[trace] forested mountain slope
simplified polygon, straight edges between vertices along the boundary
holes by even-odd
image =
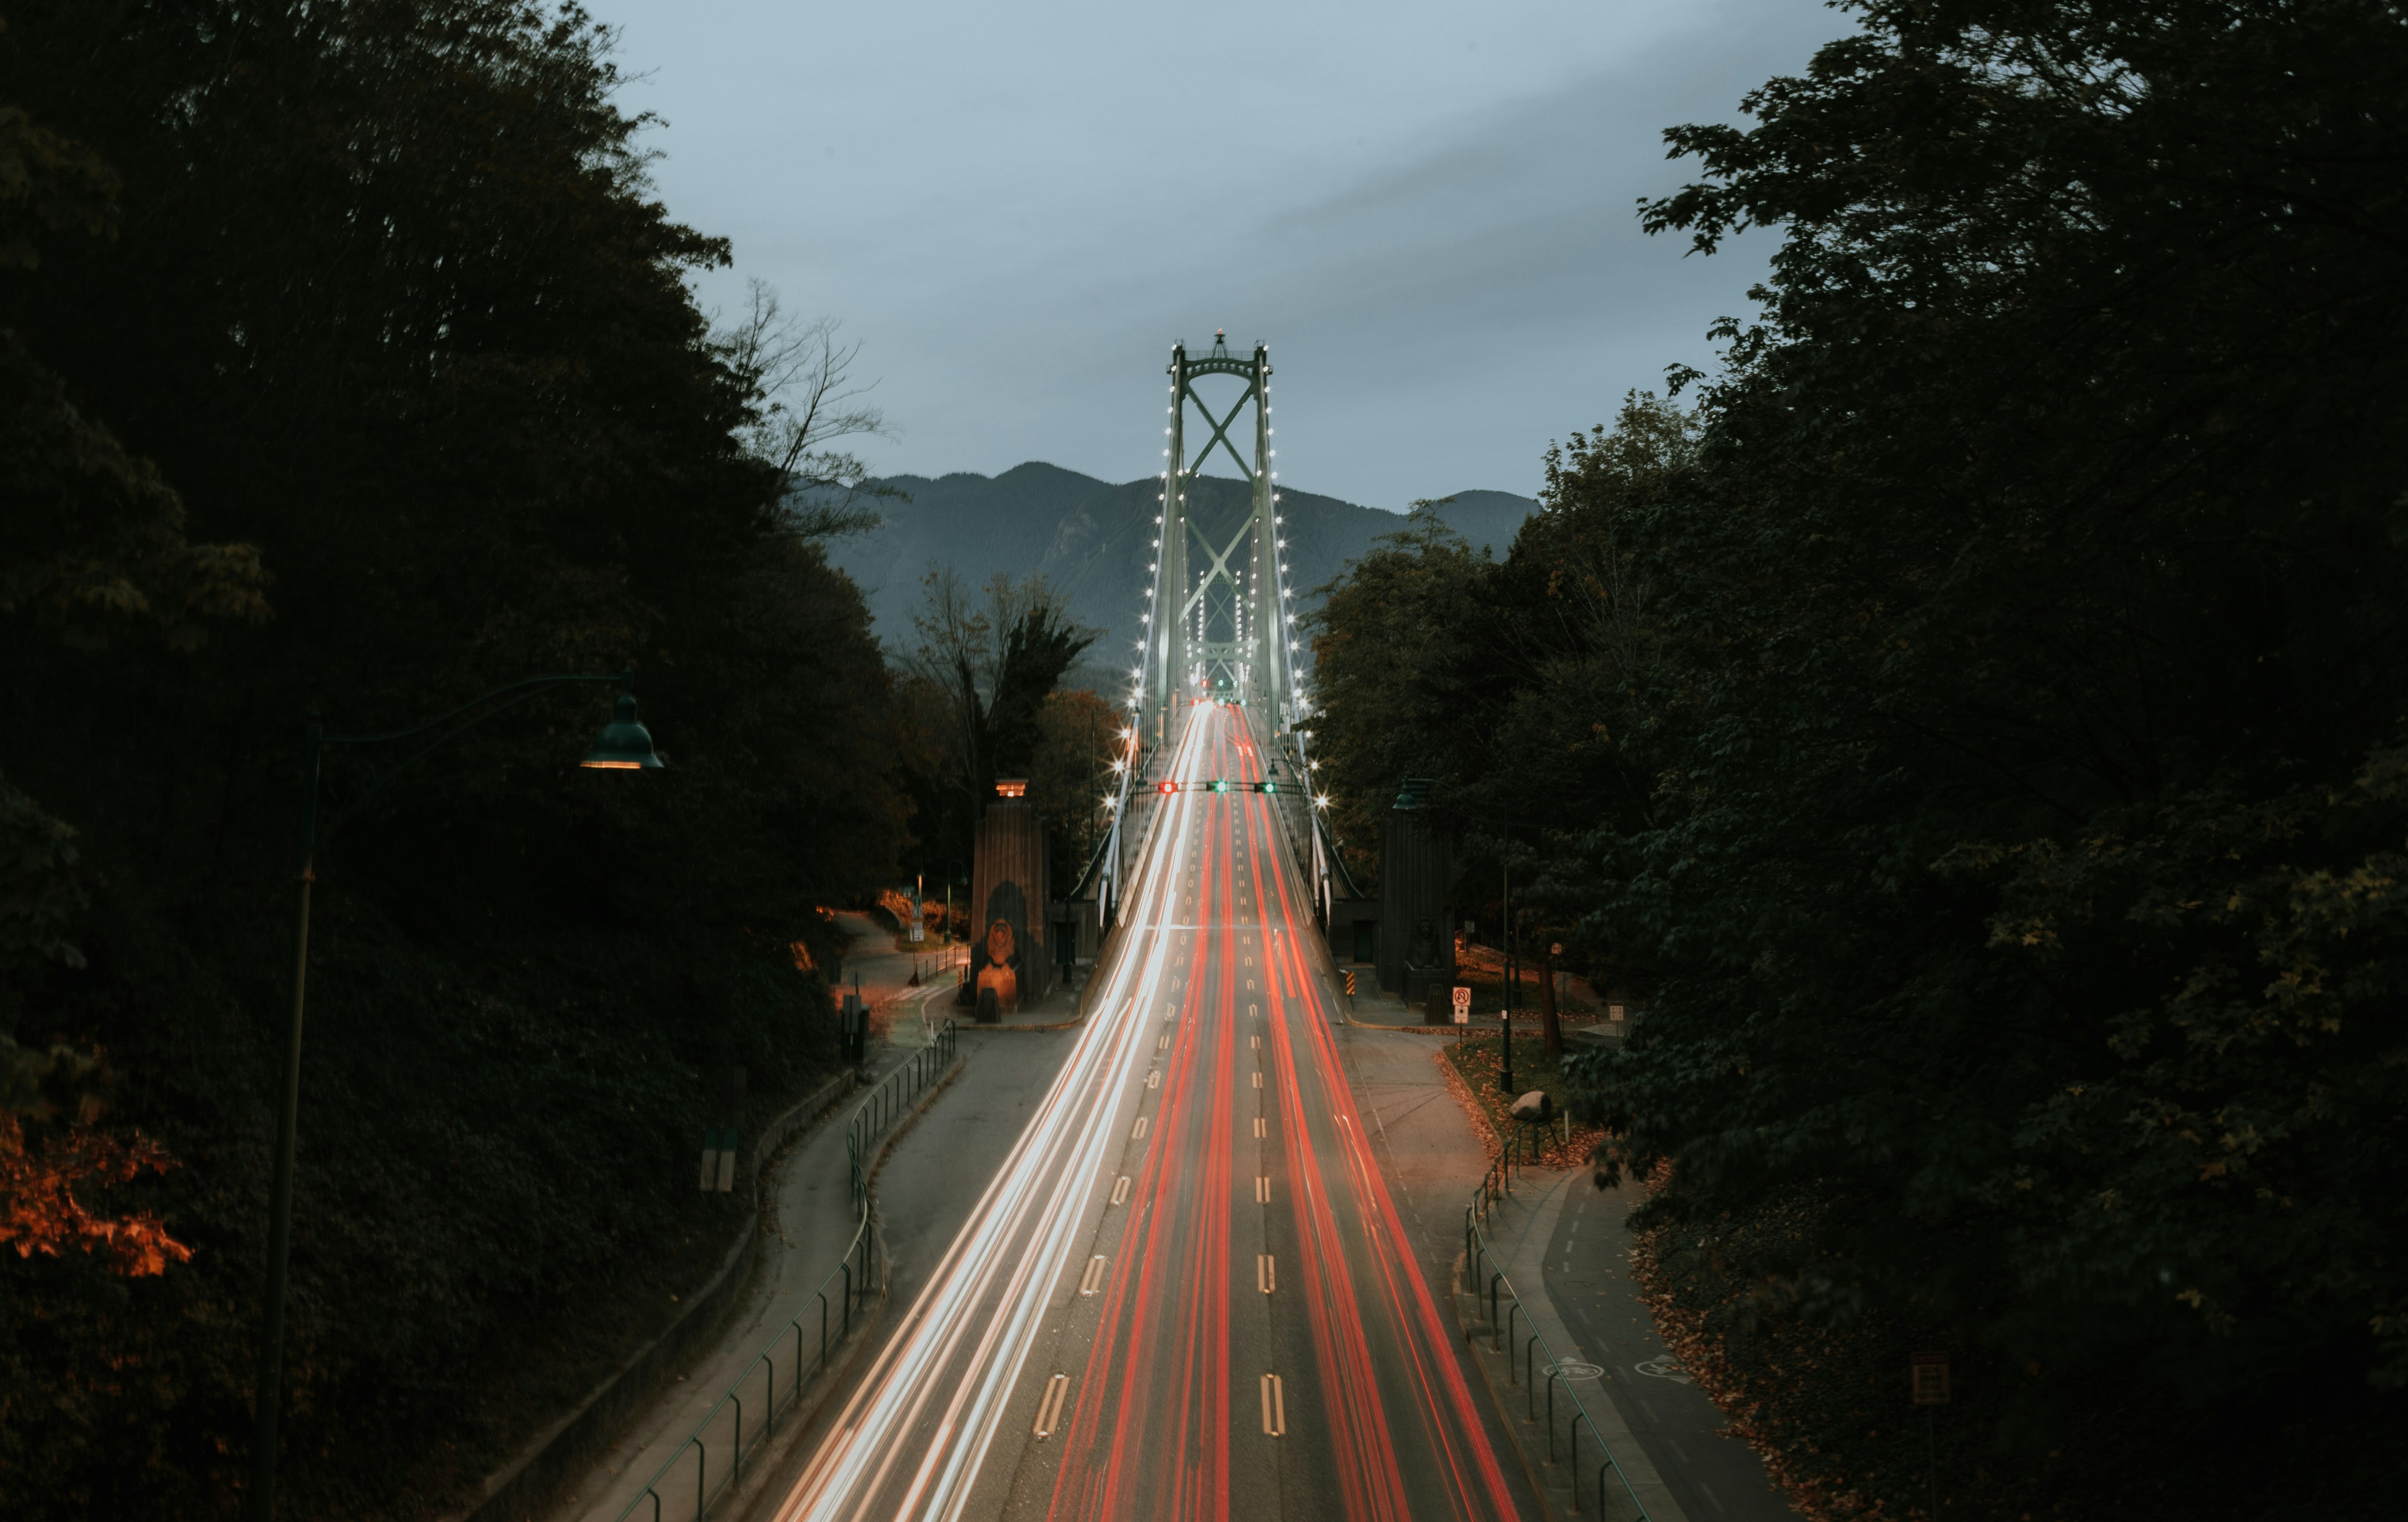
[[[996,571],[1044,574],[1068,598],[1078,622],[1109,631],[1096,648],[1099,655],[1127,649],[1135,642],[1159,487],[1154,477],[1115,484],[1041,462],[1028,462],[991,478],[972,473],[892,477],[880,483],[904,495],[885,504],[882,527],[833,546],[830,559],[862,586],[880,639],[892,651],[912,639],[911,616],[922,601],[921,580],[932,564],[950,563],[974,582]],[[1375,539],[1404,526],[1398,514],[1283,486],[1282,505],[1299,601],[1369,551]],[[1440,513],[1469,542],[1503,552],[1536,502],[1498,491],[1458,493]],[[1240,479],[1204,476],[1191,484],[1190,497],[1203,522],[1235,521],[1244,512],[1247,486]]]

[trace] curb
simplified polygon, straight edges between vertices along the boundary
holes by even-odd
[[[1354,1018],[1351,1010],[1340,1010],[1341,1023],[1354,1028],[1429,1035],[1453,1035],[1458,1028],[1452,1025],[1432,1025],[1426,1022],[1410,1025],[1401,1025],[1359,1020]]]
[[[1087,988],[1081,991],[1077,1013],[1066,1020],[1039,1023],[982,1025],[957,1014],[952,1015],[963,1032],[1032,1031],[1049,1031],[1071,1028],[1083,1023],[1089,1013],[1088,999],[1095,985],[1092,975]],[[922,994],[919,1000],[924,1015],[929,1004],[941,1002],[950,1003],[951,999],[939,999],[938,996],[945,992],[945,985],[933,985]]]

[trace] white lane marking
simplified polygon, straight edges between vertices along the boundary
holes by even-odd
[[[1092,1257],[1081,1280],[1079,1293],[1082,1296],[1091,1296],[1096,1293],[1100,1287],[1107,1266],[1107,1258],[1100,1254]]]
[[[1284,1435],[1285,1429],[1283,1384],[1280,1376],[1274,1373],[1267,1373],[1262,1376],[1261,1386],[1262,1425],[1264,1434],[1275,1438]]]
[[[1257,1255],[1258,1288],[1265,1294],[1274,1293],[1276,1286],[1275,1260],[1272,1255]]]
[[[1111,1202],[1114,1207],[1125,1203],[1128,1195],[1131,1184],[1130,1175],[1121,1175],[1111,1195]]]
[[[1101,1168],[1109,1142],[1098,1098],[1134,1067],[1133,1031],[1110,1019],[1092,1023],[927,1285],[840,1415],[834,1432],[779,1510],[785,1520],[870,1515],[890,1475],[918,1457],[900,1510],[914,1514],[926,1499],[938,1522],[958,1519],[975,1476],[998,1430],[1007,1391],[1017,1384],[1080,1222],[1073,1195],[1049,1181]],[[1168,970],[1171,937],[1157,937],[1113,969],[1100,1009],[1123,1012],[1155,998]],[[1132,895],[1133,919],[1151,920],[1187,851],[1189,832],[1182,822],[1155,840]],[[920,1430],[934,1402],[941,1402],[932,1435]],[[938,1372],[966,1359],[956,1377],[938,1378]]]
[[[1257,1176],[1255,1183],[1256,1202],[1266,1204],[1270,1203],[1270,1179],[1267,1176]]]

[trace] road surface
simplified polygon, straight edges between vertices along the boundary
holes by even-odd
[[[1086,1022],[1055,1083],[1018,1137],[992,1138],[1009,1155],[777,1515],[781,1522],[880,1518],[1507,1518],[1514,1500],[1411,1238],[1373,1158],[1332,1038],[1331,997],[1316,968],[1310,912],[1262,795],[1196,787],[1212,778],[1248,785],[1265,771],[1239,711],[1195,706],[1167,773],[1188,786],[1163,797]]]

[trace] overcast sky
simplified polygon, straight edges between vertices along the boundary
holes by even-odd
[[[853,7],[779,0],[597,0],[596,15],[620,29],[626,108],[658,113],[656,182],[674,215],[733,240],[736,266],[703,281],[705,304],[732,311],[749,276],[769,280],[790,307],[842,321],[895,433],[862,452],[882,473],[997,472],[1034,458],[1117,481],[1158,471],[1170,341],[1270,345],[1283,483],[1384,508],[1471,487],[1535,494],[1547,442],[1607,419],[1627,388],[1656,386],[1671,362],[1711,366],[1710,322],[1744,311],[1773,235],[1754,233],[1708,260],[1638,229],[1634,203],[1689,179],[1690,164],[1666,161],[1659,131],[1680,122],[1735,119],[1738,97],[1769,75],[1799,71],[1816,45],[1851,28],[1815,0],[1487,0],[1482,3],[1143,5],[890,0]]]

